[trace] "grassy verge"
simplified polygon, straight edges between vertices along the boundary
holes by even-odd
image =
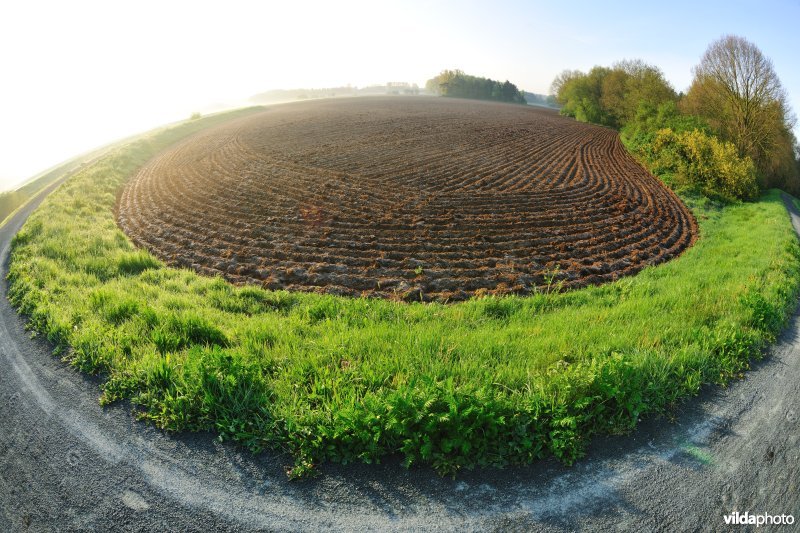
[[[15,190],[7,191],[0,193],[0,227],[21,207],[45,188],[69,172],[78,167],[74,162],[68,162],[23,186]]]
[[[644,414],[662,412],[706,383],[723,383],[747,369],[748,360],[776,336],[793,308],[800,283],[800,248],[777,190],[757,202],[721,207],[694,201],[702,238],[678,259],[614,283],[565,293],[545,292],[528,297],[486,298],[452,305],[410,304],[234,287],[224,281],[169,268],[144,251],[136,250],[114,222],[113,209],[116,191],[141,164],[168,145],[228,115],[195,121],[156,133],[121,148],[77,174],[46,200],[15,238],[10,267],[10,300],[29,319],[32,328],[48,337],[67,361],[84,371],[105,374],[102,402],[130,398],[142,417],[170,430],[211,429],[256,451],[266,447],[288,451],[295,459],[290,475],[306,474],[323,461],[374,461],[398,453],[406,464],[425,463],[446,474],[464,467],[526,463],[550,453],[568,463],[581,456],[588,437],[598,432],[625,432]]]
[[[98,156],[105,149],[101,148],[68,161],[44,172],[18,187],[17,189],[3,192],[0,193],[0,227],[20,208],[41,191],[67,174],[76,170],[82,165],[85,160]]]
[[[111,144],[80,155],[43,172],[27,181],[14,190],[0,192],[0,227],[21,208],[46,188],[62,178],[88,164],[112,149],[123,145],[139,135],[136,135],[131,137],[117,141]],[[200,117],[193,115],[192,120]]]

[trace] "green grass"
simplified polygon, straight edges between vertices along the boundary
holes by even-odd
[[[169,144],[231,115],[197,119],[131,143],[80,172],[44,201],[15,239],[9,273],[11,302],[30,319],[30,326],[51,340],[65,359],[83,371],[104,374],[103,404],[129,397],[144,418],[170,430],[212,430],[251,449],[275,448],[292,454],[291,476],[307,474],[324,461],[375,461],[398,454],[406,464],[428,463],[443,474],[465,467],[527,463],[551,453],[568,464],[580,457],[592,434],[630,431],[642,415],[663,412],[707,383],[724,383],[747,369],[749,359],[774,339],[794,307],[800,283],[800,248],[777,190],[756,202],[720,207],[692,200],[700,227],[701,239],[680,258],[614,283],[565,293],[540,293],[529,297],[485,298],[452,305],[400,303],[234,287],[224,281],[170,268],[134,246],[117,227],[112,213],[117,190],[139,166]]]
[[[8,191],[0,193],[0,225],[2,225],[3,221],[20,206],[24,204],[30,197],[30,196],[14,190],[15,191]]]
[[[34,177],[21,185],[14,190],[0,192],[0,226],[18,209],[34,197],[41,191],[67,174],[80,168],[84,161],[88,158],[97,156],[105,149],[101,148],[65,162]]]

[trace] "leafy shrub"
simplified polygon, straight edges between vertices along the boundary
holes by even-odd
[[[748,158],[740,158],[737,154],[736,148],[730,143],[722,141],[697,129],[680,133],[666,128],[658,131],[653,143],[654,158],[651,162],[654,173],[672,175],[675,185],[697,190],[709,197],[717,197],[726,201],[745,200],[754,199],[759,192],[753,162]]]
[[[680,113],[674,102],[668,102],[656,107],[642,103],[635,118],[621,131],[621,138],[627,147],[653,174],[658,176],[668,185],[678,190],[691,190],[725,202],[754,199],[759,191],[756,170],[751,160],[739,156],[734,146],[715,137],[709,125],[700,117]]]
[[[633,152],[645,156],[649,159],[653,159],[652,146],[658,131],[667,128],[671,129],[676,133],[680,133],[698,130],[707,134],[712,134],[711,128],[702,118],[692,115],[682,114],[675,103],[671,101],[655,106],[645,102],[640,103],[635,116],[621,131],[621,137],[626,146]]]

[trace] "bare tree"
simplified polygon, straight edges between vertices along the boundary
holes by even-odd
[[[583,72],[576,70],[564,70],[555,78],[550,87],[550,94],[555,95],[558,100],[559,94],[566,83],[567,83],[571,80],[584,76]]]
[[[694,70],[694,80],[685,100],[689,110],[704,117],[726,138],[735,144],[740,154],[750,156],[762,170],[766,171],[775,163],[776,149],[784,143],[786,134],[791,132],[793,118],[789,110],[786,94],[770,60],[754,44],[739,36],[728,35],[712,43],[703,56],[700,63]]]

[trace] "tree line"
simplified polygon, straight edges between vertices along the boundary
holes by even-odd
[[[516,85],[508,81],[502,82],[486,78],[469,75],[460,70],[444,70],[438,75],[426,82],[426,91],[443,96],[487,100],[525,104],[526,100],[523,94]]]
[[[693,71],[694,77],[687,94],[677,94],[658,68],[640,61],[622,61],[610,67],[596,66],[587,73],[571,70],[564,71],[554,79],[551,90],[562,107],[561,113],[581,120],[620,129],[623,141],[634,154],[672,186],[696,189],[708,195],[730,200],[753,198],[760,188],[778,187],[796,194],[800,193],[800,150],[793,132],[795,118],[789,107],[786,94],[770,60],[752,43],[738,36],[725,36],[710,45]]]

